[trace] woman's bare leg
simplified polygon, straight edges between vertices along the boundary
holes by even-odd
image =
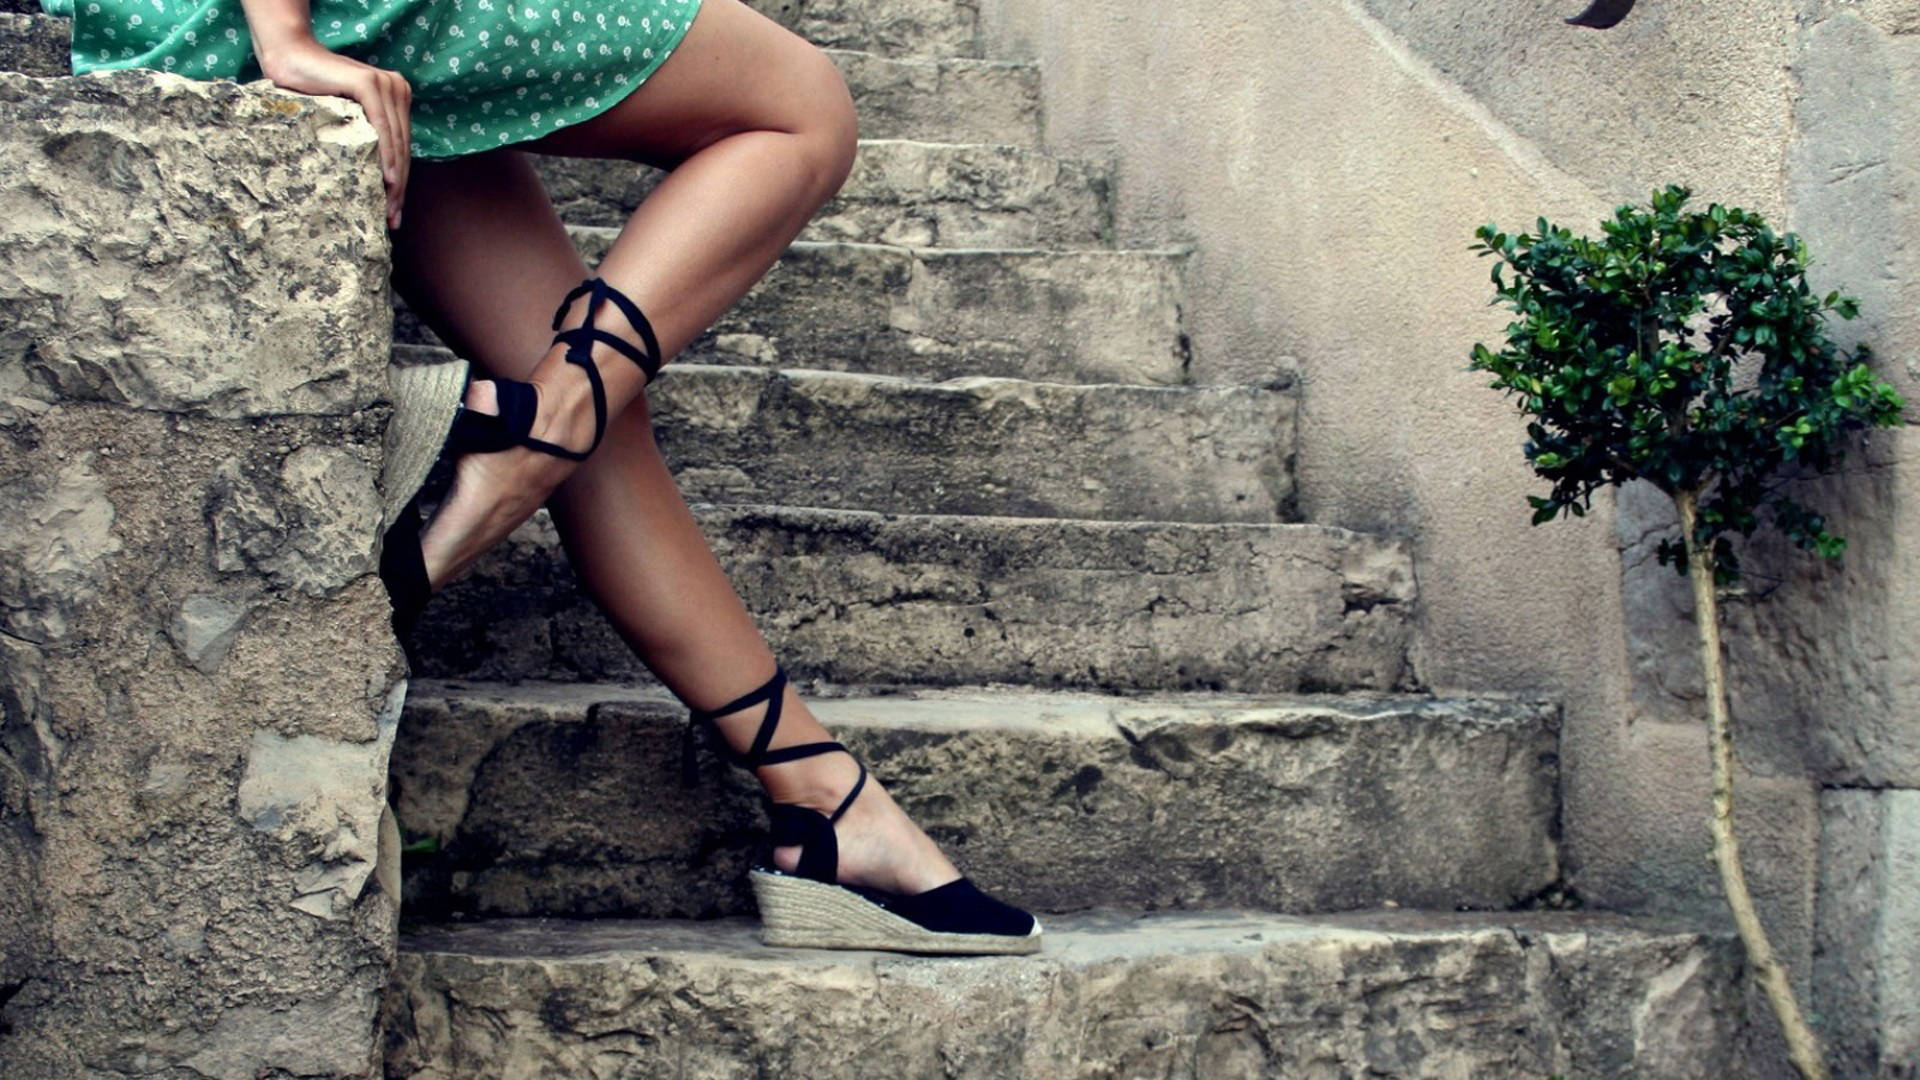
[[[656,331],[663,360],[673,357],[739,299],[771,266],[817,209],[837,190],[851,166],[855,140],[852,106],[842,78],[823,53],[736,0],[706,0],[677,50],[640,88],[602,115],[549,136],[529,148],[546,153],[639,160],[673,170],[634,213],[599,267],[599,275],[635,302]],[[423,546],[430,578],[438,587],[531,514],[573,465],[529,450],[487,456],[483,475],[430,524]],[[581,450],[591,441],[593,416],[585,374],[564,361],[565,347],[542,344],[528,379],[541,389],[541,414],[534,436]],[[605,345],[593,349],[606,383],[609,413],[616,414],[640,393],[645,378],[637,366]],[[595,325],[640,345],[642,340],[611,305],[602,309]],[[568,289],[536,293],[549,312]],[[588,305],[576,302],[564,326],[580,325]],[[422,263],[447,264],[435,246]],[[528,289],[511,277],[500,294]],[[430,282],[434,265],[422,265],[422,281]]]
[[[627,641],[670,688],[696,706],[715,707],[762,683],[775,667],[771,654],[704,541],[660,458],[643,396],[615,416],[603,447],[563,484],[550,504],[576,570]],[[428,323],[493,376],[525,378],[547,347],[550,302],[587,274],[522,155],[504,152],[448,163],[417,163],[405,225],[394,252],[401,289]],[[954,879],[959,873],[877,784],[870,784],[836,828],[841,846],[841,880],[902,892],[919,892]],[[852,786],[857,767],[844,755],[829,755],[763,768],[758,775],[773,799],[831,810]],[[830,738],[790,688],[776,747]],[[765,710],[757,707],[721,720],[722,733],[738,749],[748,745]],[[469,470],[488,455],[464,459],[458,487],[481,482]],[[474,405],[488,409],[486,384],[476,383]],[[796,853],[783,849],[775,861],[791,870]]]

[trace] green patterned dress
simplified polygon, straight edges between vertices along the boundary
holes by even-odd
[[[450,158],[529,140],[598,115],[620,102],[668,58],[694,19],[700,0],[311,0],[316,40],[331,50],[404,75],[411,83],[413,153],[422,158]],[[158,69],[193,78],[260,78],[240,0],[41,0],[49,12],[73,16],[73,67],[76,74],[135,67]]]

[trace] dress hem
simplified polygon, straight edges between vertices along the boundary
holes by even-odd
[[[675,54],[705,6],[700,0],[694,0],[692,16],[687,18],[683,28],[671,46],[661,50],[632,80],[631,85],[614,93],[610,100],[603,100],[602,104],[591,108],[572,122],[523,139],[442,153],[430,153],[413,152],[413,158],[426,161],[447,161],[497,150],[518,148],[594,119],[618,106],[635,92]]]

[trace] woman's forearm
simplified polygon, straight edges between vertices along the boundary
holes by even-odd
[[[312,41],[312,32],[309,0],[242,0],[242,5],[253,43],[254,52],[264,72],[269,69],[271,60],[287,46]]]

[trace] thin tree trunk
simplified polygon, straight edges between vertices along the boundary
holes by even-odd
[[[1829,1080],[1819,1040],[1804,1019],[1783,965],[1778,961],[1759,919],[1746,883],[1733,826],[1733,748],[1718,620],[1714,558],[1710,547],[1698,546],[1695,535],[1698,492],[1686,491],[1674,495],[1686,548],[1706,687],[1712,762],[1712,810],[1710,819],[1715,857],[1724,891],[1751,967],[1781,1025],[1791,1061],[1805,1080]]]

